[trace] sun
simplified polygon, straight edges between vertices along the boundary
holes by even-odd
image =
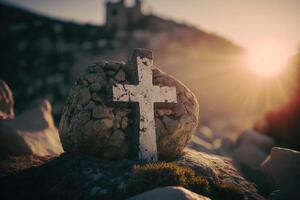
[[[258,47],[251,50],[249,52],[247,56],[247,66],[249,70],[258,75],[267,78],[279,76],[285,69],[288,61],[288,57],[284,49],[279,46],[275,45],[267,45],[269,46]]]

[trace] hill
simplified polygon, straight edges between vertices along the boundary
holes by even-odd
[[[220,99],[214,98],[227,89],[222,89],[222,81],[220,84],[221,90],[210,82],[215,79],[215,75],[222,74],[225,66],[234,66],[238,57],[243,53],[243,49],[225,38],[206,32],[185,24],[181,24],[152,15],[146,16],[142,22],[131,27],[126,31],[108,30],[104,27],[100,26],[63,21],[40,15],[18,8],[0,4],[1,27],[0,38],[1,43],[0,78],[5,80],[12,88],[16,102],[16,111],[21,112],[27,107],[44,98],[48,98],[52,102],[55,116],[58,120],[69,89],[74,79],[83,67],[101,59],[125,60],[127,55],[133,48],[140,47],[152,49],[155,55],[155,64],[165,71],[178,78],[192,90],[200,100],[201,110],[205,120],[214,117],[232,115],[231,111],[237,103],[224,96],[220,106]],[[211,74],[210,78],[206,74]]]

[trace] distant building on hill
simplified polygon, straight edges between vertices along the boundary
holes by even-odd
[[[125,4],[125,0],[121,0],[115,1],[108,0],[106,4],[106,27],[109,28],[124,29],[128,27],[129,25],[134,24],[139,22],[143,16],[141,9],[142,4],[141,0],[135,0],[135,4],[131,7],[127,7]]]

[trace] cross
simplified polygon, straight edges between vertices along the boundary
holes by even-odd
[[[144,162],[154,162],[158,160],[156,138],[155,126],[154,109],[154,103],[162,102],[163,103],[177,103],[176,88],[174,87],[164,87],[153,85],[152,78],[153,77],[152,70],[154,69],[153,64],[153,54],[151,50],[141,49],[135,49],[130,64],[137,69],[138,83],[137,85],[131,85],[115,84],[112,89],[113,91],[113,101],[120,102],[134,102],[138,103],[139,107],[139,117],[138,122],[139,126],[138,130],[137,147],[138,160]]]

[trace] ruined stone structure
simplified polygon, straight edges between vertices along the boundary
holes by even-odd
[[[106,4],[106,27],[110,29],[113,28],[120,29],[124,29],[129,26],[129,25],[134,24],[141,20],[141,19],[143,15],[141,11],[141,7],[142,5],[141,0],[135,0],[135,4],[131,7],[127,7],[124,0],[122,0],[115,2],[108,0]]]

